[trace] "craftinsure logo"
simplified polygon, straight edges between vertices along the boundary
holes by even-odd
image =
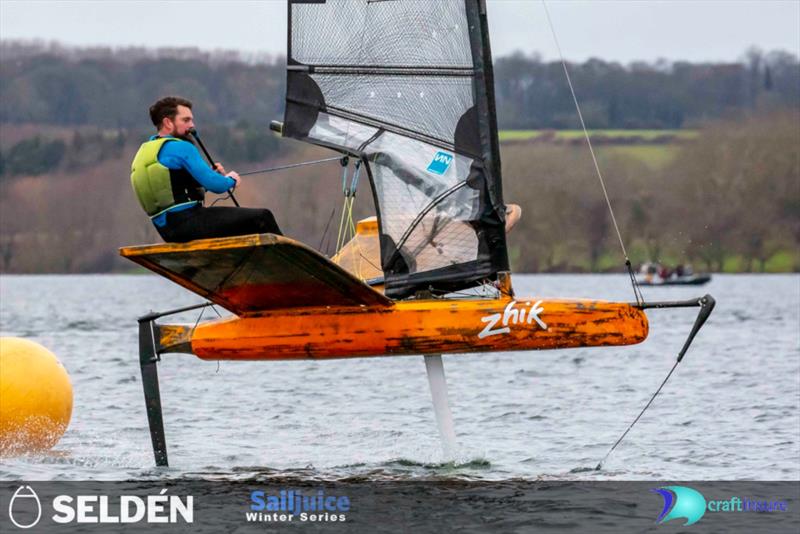
[[[88,523],[113,524],[150,523],[193,523],[193,496],[186,496],[184,500],[179,496],[166,494],[167,488],[156,494],[144,496],[134,495],[121,495],[117,496],[84,494],[75,496],[67,495],[57,495],[48,503],[43,503],[34,489],[28,485],[23,485],[16,490],[8,503],[8,516],[11,523],[19,529],[30,529],[46,518],[57,524]],[[44,504],[49,504],[49,509],[46,515]]]
[[[726,499],[707,500],[698,490],[684,486],[666,486],[658,488],[654,488],[650,491],[662,496],[664,506],[656,521],[658,525],[674,519],[685,519],[684,526],[692,525],[700,520],[708,512],[712,513],[767,512],[785,512],[789,509],[785,500],[762,500],[746,497],[732,496]]]

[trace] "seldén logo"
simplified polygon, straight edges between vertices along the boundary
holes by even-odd
[[[440,175],[444,175],[451,164],[454,156],[445,152],[438,151],[434,156],[427,169],[428,172]]]
[[[664,500],[664,507],[661,513],[655,522],[659,524],[675,519],[686,519],[684,526],[694,524],[702,518],[706,510],[706,501],[702,494],[691,488],[680,486],[666,486],[664,487],[651,489],[652,492],[660,494]]]
[[[9,501],[8,514],[10,521],[17,527],[21,529],[27,529],[36,526],[41,518],[42,512],[42,508],[41,503],[37,494],[30,486],[25,485],[18,488]]]
[[[113,523],[120,524],[143,523],[193,523],[194,518],[193,496],[189,495],[184,498],[176,495],[167,495],[168,489],[164,488],[154,495],[131,495],[119,494],[111,495],[89,494],[72,495],[60,494],[42,501],[30,485],[22,485],[15,491],[8,504],[8,517],[12,524],[20,529],[29,529],[39,524],[40,520],[51,521],[58,524],[85,523]]]

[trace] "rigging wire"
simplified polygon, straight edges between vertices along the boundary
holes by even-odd
[[[238,174],[241,176],[246,176],[258,174],[263,174],[276,171],[294,168],[304,166],[318,164],[342,159],[342,156],[337,156],[316,160],[285,165],[247,172]]]
[[[698,299],[693,299],[688,301],[672,302],[660,302],[641,305],[643,309],[650,308],[677,308],[684,307],[699,306],[700,308],[691,331],[678,355],[675,363],[658,388],[645,406],[618,440],[614,444],[605,456],[597,465],[595,470],[600,470],[602,465],[609,456],[621,442],[650,406],[661,391],[675,370],[678,364],[682,361],[695,337],[707,320],[715,307],[716,301],[712,296],[708,294]]]
[[[605,185],[580,108],[569,73],[546,2],[542,0],[547,20],[557,48],[569,87],[592,159],[611,217],[625,260],[625,262],[632,285],[637,304],[642,309],[646,307],[640,286],[636,280],[616,219]],[[600,470],[603,464],[610,455],[623,440],[651,405],[664,387],[681,361],[692,340],[714,307],[714,300],[709,295],[698,300],[697,304],[701,306],[701,310],[690,335],[672,367],[660,385],[634,420],[597,465],[594,470]]]
[[[336,156],[321,159],[278,166],[257,170],[240,173],[239,176],[249,176],[259,174],[263,174],[300,167],[319,164],[334,161],[340,161],[346,167],[348,156]],[[334,208],[323,233],[319,248],[322,253],[322,248],[331,222],[335,213],[335,208]],[[226,197],[222,197],[215,200],[211,205],[212,206],[219,201],[230,197],[230,194]],[[337,251],[338,249],[338,237],[337,239]],[[341,227],[340,234],[341,236]]]
[[[629,276],[631,280],[633,289],[637,304],[642,305],[644,300],[641,290],[633,272],[632,266],[611,204],[600,168],[585,123],[569,73],[567,65],[545,0],[541,0],[544,8],[549,27],[557,49],[571,94],[579,119],[591,156],[613,224],[625,261]]]
[[[465,291],[453,291],[442,289],[437,289],[432,286],[428,286],[428,290],[434,298],[436,297],[455,296],[451,298],[458,298],[465,299],[469,298],[474,299],[475,297],[486,298],[497,298],[499,293],[497,286],[495,281],[488,279],[479,280],[477,285],[470,288],[473,292]]]
[[[221,315],[212,302],[207,302],[200,306],[199,306],[201,310],[192,328],[191,327],[190,335],[193,335],[201,320],[204,314],[205,310],[209,307],[214,311],[219,318],[221,318]]]
[[[201,320],[206,309],[209,307],[214,311],[219,318],[221,318],[221,315],[212,302],[208,302],[200,308],[201,310],[190,332],[190,337],[192,337]],[[217,364],[215,374],[219,373],[220,367],[220,360],[217,360]]]
[[[344,203],[342,210],[336,244],[336,254],[338,254],[348,241],[353,241],[355,247],[359,255],[363,256],[359,243],[356,237],[357,232],[353,216],[354,203],[356,195],[361,168],[361,160],[356,160],[349,184],[347,178],[348,164],[345,157],[342,161],[343,167],[342,186],[344,197]],[[360,261],[356,266],[359,272],[357,273],[360,277]]]
[[[328,220],[322,235],[318,249],[320,253],[324,254],[323,249],[323,245],[325,241],[326,236],[327,236],[330,225],[333,219],[335,214],[336,208],[334,207],[331,212],[331,214]]]
[[[347,237],[343,234],[347,231],[346,220],[350,206],[351,192],[347,185],[348,171],[348,166],[349,160],[345,158],[342,161],[343,172],[342,177],[342,189],[344,197],[343,205],[337,235],[335,250],[337,254],[343,245]]]
[[[708,318],[715,305],[714,298],[708,295],[694,301],[646,304],[635,276],[616,219],[597,160],[580,108],[569,73],[555,30],[546,1],[542,0],[547,20],[557,48],[568,84],[591,155],[594,165],[625,260],[626,265],[636,299],[637,306],[642,309],[653,307],[680,307],[698,305],[700,310],[690,333],[674,364],[660,385],[633,421],[614,444],[608,452],[597,465],[595,470],[600,470],[602,465],[633,428],[660,393],[685,355],[695,336]]]
[[[209,207],[212,207],[218,203],[218,202],[226,200],[230,198],[231,198],[231,196],[229,192],[226,196],[222,196],[218,197],[211,203]]]
[[[625,431],[618,439],[607,453],[594,469],[596,470],[601,470],[602,465],[630,431],[650,406],[661,391],[677,367],[681,360],[677,360],[674,364],[667,375],[641,411]]]
[[[359,278],[364,278],[362,270],[363,262],[359,260],[366,257],[363,252],[360,241],[358,238],[356,224],[353,215],[353,211],[356,192],[360,175],[361,160],[357,160],[355,164],[355,168],[351,184],[351,188],[353,197],[350,204],[349,214],[348,218],[350,227],[350,239],[354,244],[359,261],[356,262],[356,273]]]
[[[378,265],[375,264],[371,259],[364,255],[360,248],[360,246],[357,241],[356,244],[359,248],[359,257],[376,270],[382,272],[382,268]],[[359,275],[362,279],[364,277],[360,275],[360,264],[359,267]]]

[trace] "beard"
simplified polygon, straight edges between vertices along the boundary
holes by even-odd
[[[176,127],[170,135],[178,139],[191,142],[192,140],[190,135],[187,131],[182,134],[179,134]]]

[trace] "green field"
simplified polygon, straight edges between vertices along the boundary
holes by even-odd
[[[635,145],[604,145],[594,149],[601,155],[634,159],[644,164],[652,170],[658,170],[664,168],[673,161],[680,151],[680,147],[673,144],[639,144]]]
[[[598,143],[594,147],[598,157],[624,158],[637,160],[654,170],[663,169],[674,160],[680,151],[680,142],[697,138],[699,132],[695,130],[638,130],[598,129],[589,131],[591,138],[611,140],[607,143]],[[499,134],[500,142],[533,140],[546,135],[548,142],[564,142],[571,144],[584,138],[583,130],[501,130]],[[586,147],[579,144],[574,146],[584,151]]]
[[[680,130],[676,129],[668,130],[630,130],[608,129],[598,129],[596,130],[588,130],[590,137],[601,137],[622,139],[629,138],[635,138],[645,141],[652,141],[660,137],[667,136],[680,140],[695,139],[699,133],[694,130]],[[499,138],[501,142],[506,141],[523,140],[532,139],[554,132],[556,140],[571,140],[584,137],[583,130],[501,130],[499,133]]]

